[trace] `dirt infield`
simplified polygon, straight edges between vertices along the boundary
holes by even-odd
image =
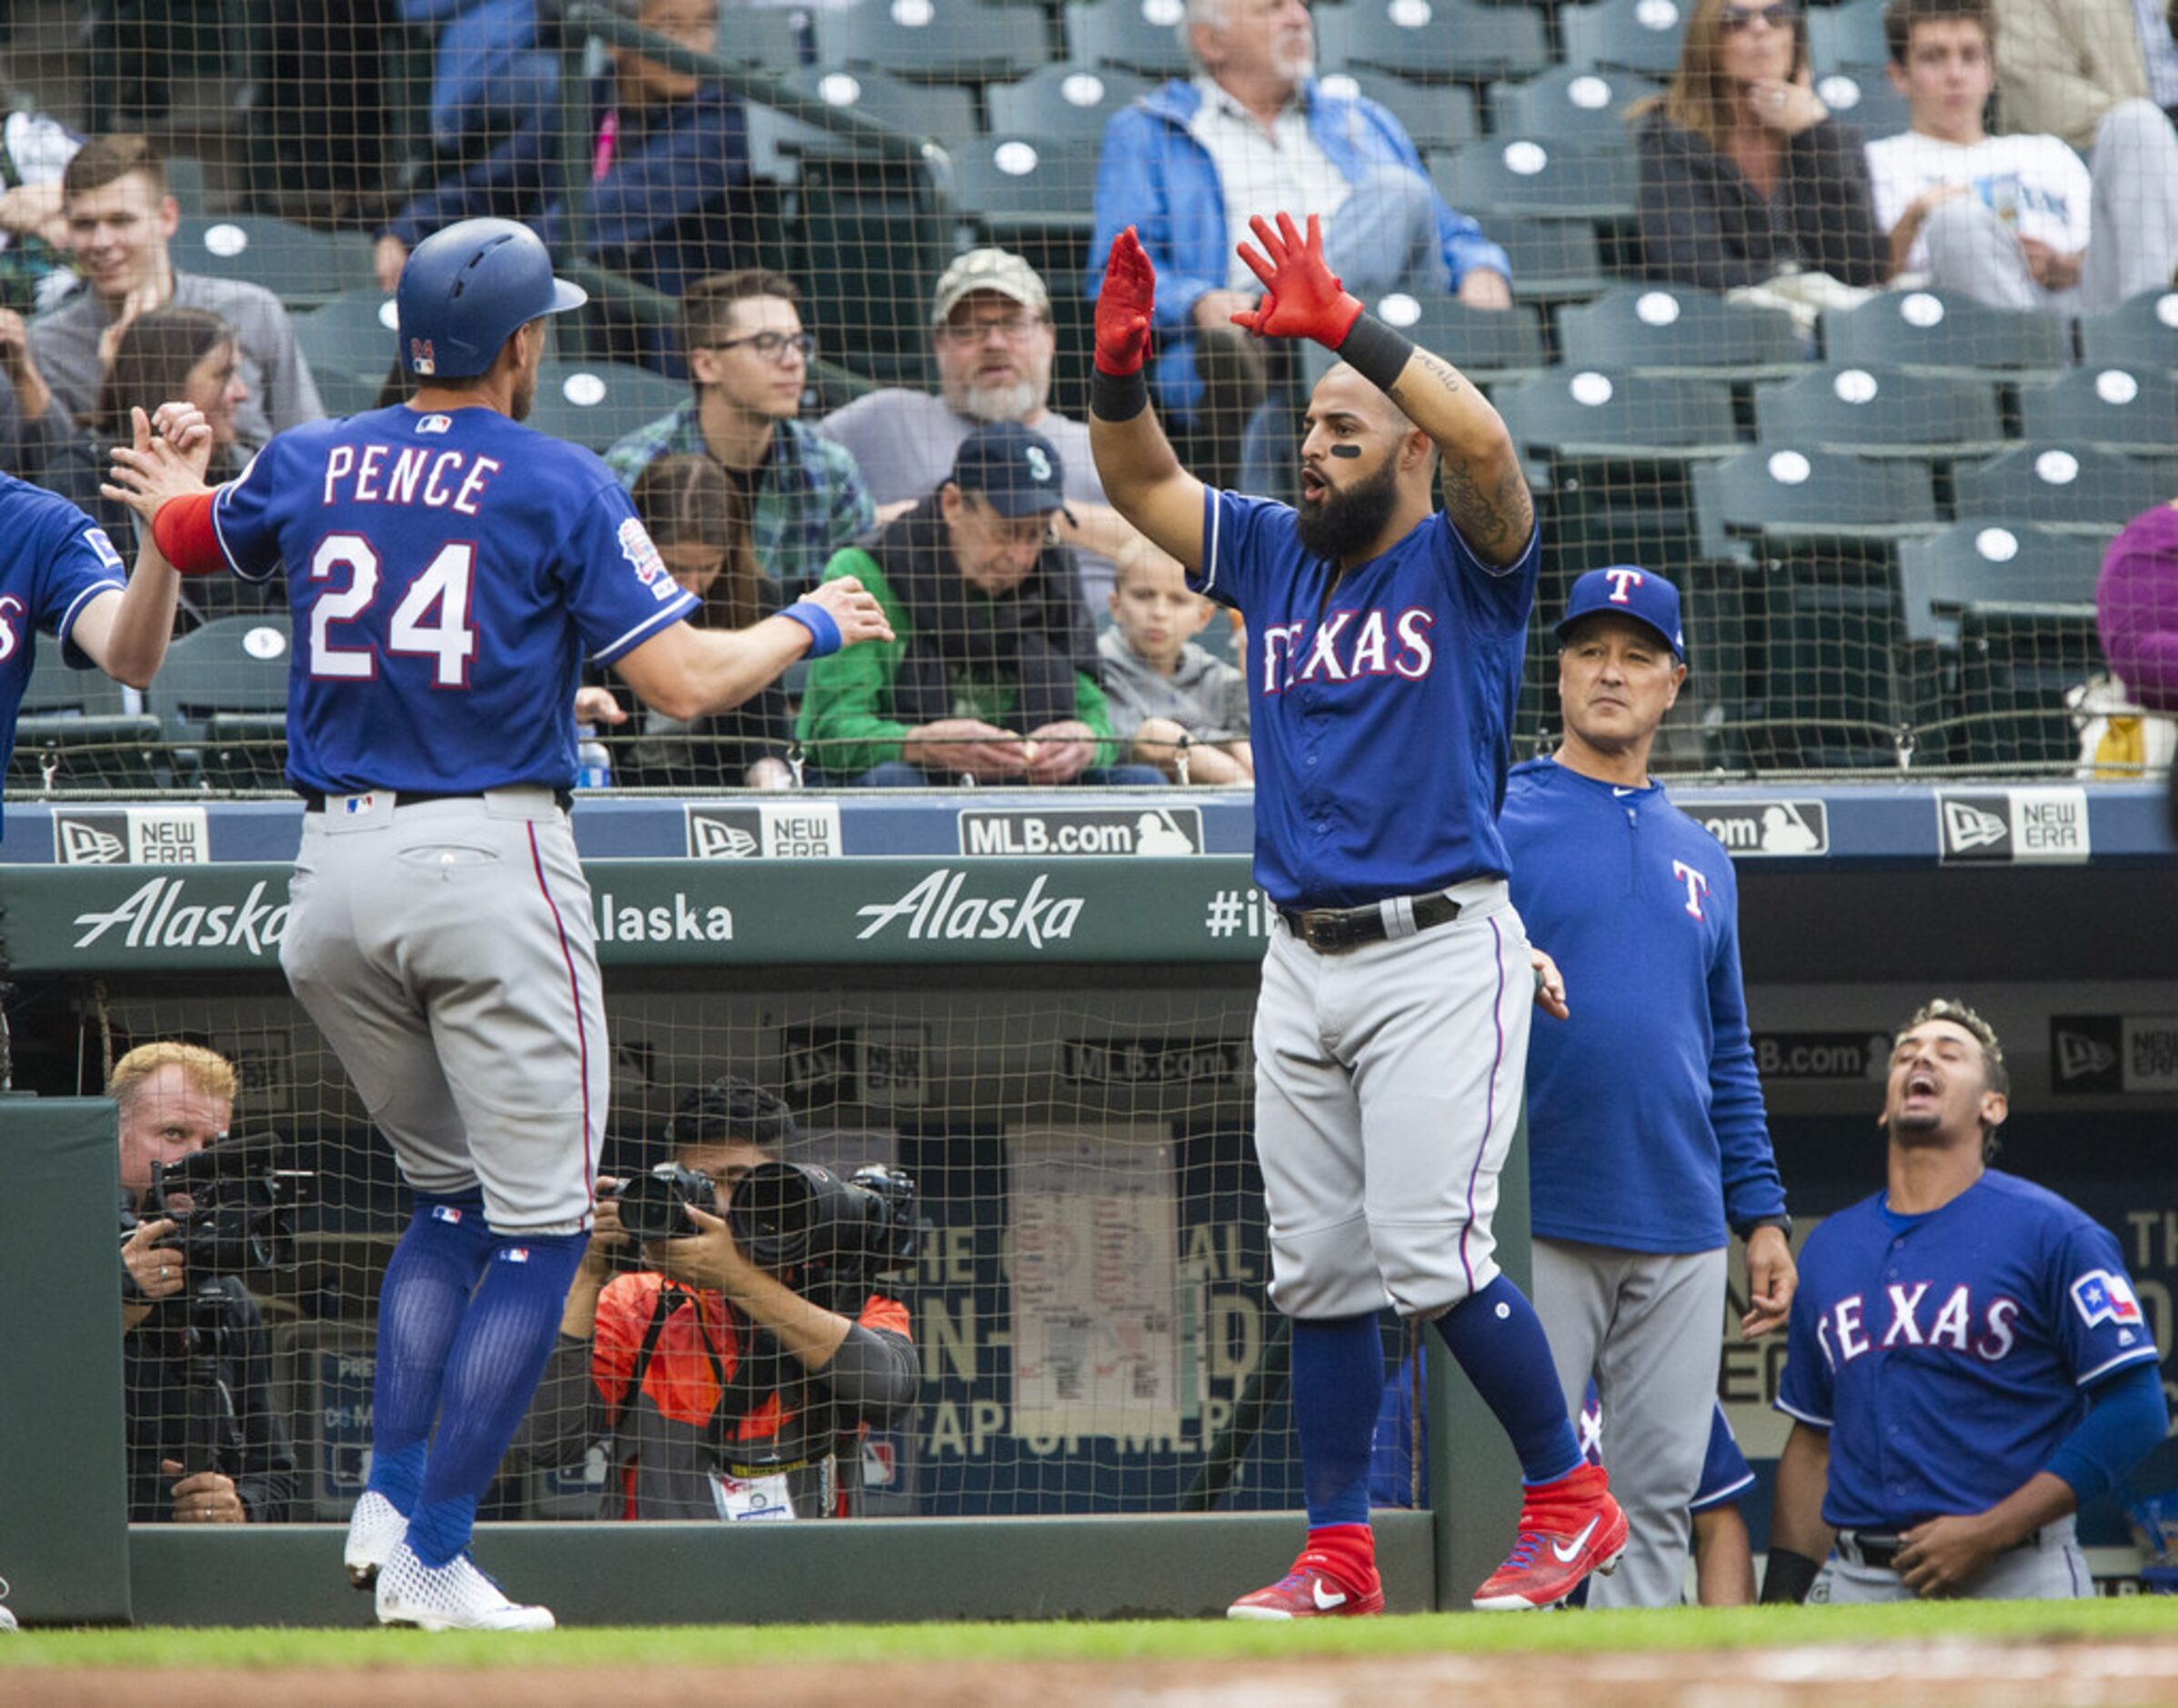
[[[2010,1644],[1951,1643],[1576,1656],[1514,1654],[1118,1663],[979,1662],[646,1669],[394,1667],[343,1671],[242,1669],[146,1673],[102,1669],[12,1669],[0,1673],[0,1700],[44,1708],[156,1701],[160,1708],[398,1708],[457,1702],[464,1708],[534,1708],[575,1700],[708,1702],[758,1692],[769,1708],[898,1708],[925,1703],[950,1708],[1075,1708],[1075,1704],[1200,1704],[1207,1708],[1392,1708],[1455,1703],[1459,1708],[1546,1708],[1561,1702],[1594,1708],[2126,1708],[2138,1704],[2178,1704],[2178,1635],[2164,1643]]]

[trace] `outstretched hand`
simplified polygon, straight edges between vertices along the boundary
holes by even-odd
[[[1243,239],[1237,253],[1265,287],[1265,296],[1254,309],[1231,315],[1231,321],[1259,337],[1310,338],[1336,350],[1364,310],[1360,301],[1347,292],[1324,258],[1319,216],[1309,216],[1305,237],[1287,213],[1280,212],[1275,230],[1260,215],[1251,218],[1250,226],[1260,249]]]
[[[842,648],[868,640],[894,640],[894,632],[878,599],[855,577],[846,576],[826,580],[803,597],[828,610],[839,628]]]
[[[1148,357],[1156,280],[1154,266],[1140,242],[1135,226],[1128,226],[1114,238],[1095,309],[1095,365],[1099,371],[1116,377],[1139,372]]]
[[[205,492],[204,476],[212,448],[212,431],[198,410],[184,404],[162,404],[154,418],[138,407],[131,408],[133,444],[112,448],[111,479],[101,486],[102,496],[125,505],[149,526],[165,502]]]

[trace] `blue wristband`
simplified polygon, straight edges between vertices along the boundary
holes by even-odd
[[[806,657],[815,658],[831,655],[840,650],[843,644],[841,632],[836,620],[828,610],[812,600],[801,599],[783,609],[779,615],[800,625],[808,630],[812,638],[812,643]]]

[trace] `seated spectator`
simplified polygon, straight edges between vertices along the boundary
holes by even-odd
[[[1719,292],[1764,285],[1789,272],[1821,273],[1849,287],[1876,286],[1889,275],[1887,250],[1871,210],[1867,166],[1860,133],[1833,116],[1813,90],[1802,0],[1698,0],[1686,25],[1678,68],[1665,92],[1631,107],[1639,160],[1638,220],[1646,275],[1651,279]]]
[[[1993,0],[1995,61],[2003,93],[2001,103],[2002,129],[2028,135],[2053,133],[2077,150],[2094,147],[2103,120],[2119,104],[2145,97],[2178,118],[2178,46],[2173,44],[2172,17],[2162,0]]]
[[[867,487],[888,521],[944,480],[959,444],[981,422],[1016,420],[1051,440],[1065,460],[1069,481],[1059,534],[1075,551],[1085,601],[1094,608],[1110,591],[1113,555],[1134,533],[1107,504],[1090,451],[1087,425],[1048,407],[1055,340],[1046,285],[1024,258],[1001,249],[979,248],[957,257],[939,278],[933,303],[932,338],[942,395],[899,387],[876,389],[836,410],[820,422],[820,430],[850,451]]]
[[[125,135],[100,137],[85,144],[68,163],[63,177],[64,215],[73,255],[89,286],[28,324],[29,354],[53,397],[68,414],[80,417],[93,411],[105,367],[104,338],[113,325],[169,306],[207,311],[232,327],[239,357],[238,373],[249,395],[236,411],[236,431],[246,443],[261,444],[275,432],[322,417],[324,410],[286,310],[270,292],[253,283],[190,274],[173,267],[168,246],[180,217],[157,153],[144,137]]]
[[[443,154],[458,155],[477,141],[514,128],[527,114],[553,111],[557,104],[560,62],[556,47],[545,40],[536,0],[399,0],[401,16],[411,25],[436,28],[437,39],[429,107],[431,141]]]
[[[2169,286],[2178,262],[2178,135],[2160,109],[2143,98],[2111,106],[2099,124],[2092,167],[2055,135],[1991,136],[1982,119],[1996,79],[1991,0],[1892,0],[1885,12],[1891,81],[1909,100],[1911,129],[1868,144],[1876,219],[1888,232],[1892,276],[1959,292],[2002,309],[2099,310],[2143,290]]]
[[[155,1163],[173,1163],[226,1136],[238,1082],[234,1066],[214,1051],[191,1044],[162,1041],[136,1047],[115,1063],[108,1090],[118,1104],[123,1222],[124,1358],[127,1412],[129,1516],[132,1522],[285,1522],[297,1491],[295,1457],[274,1399],[263,1315],[241,1280],[233,1275],[193,1274],[187,1251],[172,1240],[177,1223],[146,1204]],[[206,1418],[220,1439],[209,1462],[196,1462],[196,1432]],[[195,1354],[208,1361],[196,1372]]]
[[[963,778],[1048,786],[1074,782],[1162,782],[1151,767],[1124,765],[1096,672],[1097,652],[1069,551],[1051,534],[1063,503],[1064,462],[1051,442],[1014,422],[980,427],[962,442],[947,480],[909,511],[831,560],[827,578],[855,575],[881,605],[897,638],[868,644],[858,668],[833,668],[843,654],[811,663],[798,728],[817,766],[864,786],[918,786]]]
[[[688,620],[700,628],[743,628],[768,615],[778,603],[754,558],[745,502],[717,461],[703,456],[667,456],[647,464],[637,477],[630,495],[636,509],[674,581],[702,601]],[[686,789],[727,787],[789,788],[795,779],[784,759],[794,739],[792,708],[783,683],[777,678],[729,711],[691,720],[674,719],[650,707],[638,709],[638,734],[620,747],[615,772],[619,784]]]
[[[589,91],[589,126],[566,156],[590,173],[582,214],[580,250],[604,266],[668,296],[680,296],[694,280],[733,267],[750,247],[748,203],[748,161],[745,109],[724,88],[625,48],[615,48]],[[381,287],[393,289],[407,252],[423,235],[458,219],[493,215],[527,222],[558,256],[571,247],[561,184],[563,114],[559,103],[528,100],[524,95],[518,128],[482,157],[415,198],[389,223],[376,245],[376,264]],[[636,16],[643,26],[696,52],[714,52],[718,34],[718,0],[644,0]],[[627,351],[663,369],[671,364],[663,347],[629,331]]]
[[[637,1243],[622,1226],[619,1181],[601,1180],[596,1228],[564,1307],[558,1342],[512,1451],[517,1464],[578,1464],[590,1444],[605,1442],[608,1454],[604,1517],[621,1519],[776,1519],[858,1515],[861,1506],[861,1437],[900,1418],[914,1402],[919,1380],[907,1306],[880,1286],[887,1262],[763,1267],[740,1249],[721,1217],[689,1208],[693,1236]],[[709,1180],[721,1210],[752,1170],[783,1162],[799,1140],[793,1117],[778,1097],[730,1074],[683,1099],[667,1130],[676,1164]]]
[[[1155,386],[1159,413],[1203,437],[1207,454],[1189,460],[1210,486],[1281,492],[1295,457],[1269,416],[1250,423],[1276,381],[1285,414],[1295,412],[1296,377],[1265,365],[1278,351],[1242,334],[1230,316],[1255,306],[1260,288],[1235,253],[1253,215],[1321,216],[1328,262],[1355,294],[1453,292],[1470,306],[1510,306],[1510,260],[1472,219],[1453,210],[1433,190],[1411,138],[1390,111],[1371,100],[1329,95],[1315,79],[1312,25],[1306,0],[1188,0],[1186,38],[1199,74],[1169,82],[1113,116],[1106,127],[1099,161],[1086,290],[1097,296],[1113,237],[1133,225],[1157,272]]]
[[[630,487],[648,463],[666,456],[706,456],[720,467],[746,504],[757,565],[789,599],[817,584],[832,555],[875,524],[875,512],[851,454],[797,420],[816,339],[803,328],[793,279],[753,267],[709,276],[692,284],[681,297],[681,336],[693,396],[674,411],[619,439],[605,455],[608,466]]]
[[[56,119],[40,112],[10,112],[0,123],[0,307],[24,314],[55,304],[75,282],[63,263],[67,240],[62,209],[62,176],[82,141]]]
[[[1246,681],[1241,670],[1209,652],[1193,640],[1218,614],[1210,601],[1188,588],[1181,565],[1139,535],[1120,550],[1109,606],[1114,624],[1099,637],[1099,672],[1116,735],[1131,742],[1131,757],[1177,780],[1210,785],[1250,782],[1254,779]]]

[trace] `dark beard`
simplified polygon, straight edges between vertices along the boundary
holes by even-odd
[[[1387,457],[1377,471],[1343,490],[1327,487],[1328,496],[1313,507],[1304,505],[1297,510],[1297,534],[1304,548],[1336,564],[1360,555],[1375,543],[1390,521],[1400,497],[1393,458]]]

